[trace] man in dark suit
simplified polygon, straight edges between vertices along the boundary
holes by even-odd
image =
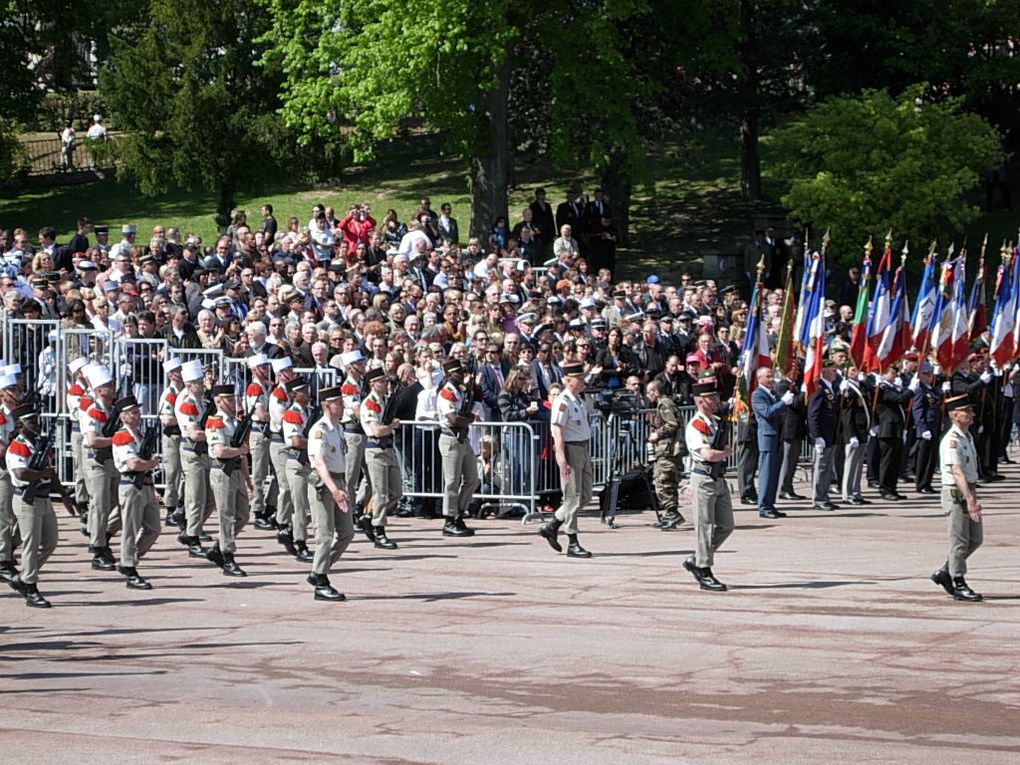
[[[834,361],[827,358],[822,361],[821,377],[815,391],[809,399],[807,418],[809,436],[814,444],[814,453],[812,503],[815,508],[826,510],[835,510],[838,506],[831,502],[829,494],[833,476],[833,454],[836,446],[837,394],[834,386],[837,370]]]
[[[602,189],[598,188],[593,191],[593,199],[587,202],[585,206],[584,214],[586,225],[589,230],[598,224],[602,218],[611,218],[611,209]]]
[[[920,380],[915,376],[905,391],[897,366],[893,365],[884,371],[879,378],[876,413],[878,432],[879,466],[879,486],[881,498],[895,502],[907,498],[897,492],[897,484],[900,474],[900,463],[904,449],[905,437],[905,406],[910,404],[913,393],[919,386]]]
[[[776,510],[775,501],[778,488],[782,461],[781,434],[784,410],[793,404],[796,397],[793,391],[788,390],[780,397],[775,393],[774,372],[769,366],[757,369],[757,385],[751,396],[751,405],[757,424],[758,468],[758,508],[760,517],[771,519],[786,517],[785,513]]]
[[[490,343],[486,348],[486,358],[480,369],[480,382],[483,403],[488,413],[488,420],[494,422],[501,420],[498,398],[503,386],[505,378],[501,365],[500,352],[497,345]]]
[[[794,403],[783,411],[782,439],[783,443],[783,458],[780,476],[780,497],[785,500],[801,501],[805,499],[794,491],[794,481],[797,467],[800,460],[803,442],[807,435],[807,403],[802,395],[796,397]],[[788,389],[798,393],[800,385],[804,373],[798,368],[795,373],[795,377],[784,380],[776,384],[776,392],[782,396]]]
[[[542,187],[535,190],[535,199],[529,207],[532,214],[532,225],[538,229],[538,236],[541,248],[546,251],[550,249],[558,231],[556,226],[552,207],[546,200],[546,192]]]
[[[736,443],[736,468],[739,492],[741,497],[741,504],[748,505],[755,505],[758,501],[755,479],[758,461],[757,438],[757,419],[748,407],[743,407],[737,416]]]
[[[914,472],[915,478],[915,490],[921,494],[935,494],[931,484],[937,461],[938,444],[941,433],[941,408],[942,394],[934,385],[933,367],[929,362],[923,362],[919,368],[918,376],[920,384],[911,404],[914,428],[917,438]]]
[[[548,397],[548,390],[551,385],[562,381],[562,372],[553,357],[551,343],[547,341],[541,341],[538,345],[535,358],[531,363],[531,369],[532,377],[536,383],[540,400],[545,401]]]

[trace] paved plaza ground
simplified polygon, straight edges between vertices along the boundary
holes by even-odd
[[[478,536],[462,542],[440,537],[440,521],[396,520],[389,533],[401,549],[378,552],[359,536],[331,579],[349,600],[336,605],[313,601],[306,572],[265,533],[248,527],[239,540],[238,562],[250,572],[246,580],[228,579],[212,566],[190,560],[167,529],[140,568],[155,586],[151,592],[128,591],[119,576],[91,571],[76,521],[61,518],[61,546],[44,572],[41,590],[55,605],[50,611],[29,610],[11,590],[0,594],[0,763],[52,763],[442,763],[451,765],[713,763],[1017,763],[1020,752],[1020,470],[1009,467],[1008,480],[986,489],[986,545],[975,554],[968,580],[987,600],[977,605],[952,602],[927,576],[945,557],[945,531],[935,497],[824,512],[785,502],[790,518],[769,522],[738,506],[737,530],[717,559],[715,573],[732,588],[725,594],[703,593],[680,565],[694,544],[691,526],[664,533],[651,528],[652,513],[620,516],[621,528],[611,531],[591,515],[581,519],[582,542],[597,555],[587,562],[556,555],[535,532],[538,526],[507,520],[478,521]]]

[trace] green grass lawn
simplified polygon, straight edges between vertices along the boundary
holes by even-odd
[[[739,189],[739,148],[735,135],[708,131],[682,150],[667,144],[650,151],[640,162],[642,168],[634,185],[631,209],[631,243],[617,257],[622,278],[642,278],[653,271],[666,280],[677,281],[681,270],[700,272],[702,256],[713,253],[736,253],[755,225],[765,219],[782,219],[782,209],[766,203],[751,205],[742,200]],[[349,169],[338,185],[310,187],[268,185],[261,194],[238,195],[238,206],[248,210],[250,220],[257,221],[259,206],[270,202],[282,227],[292,214],[305,224],[316,201],[334,207],[341,216],[351,203],[369,201],[378,220],[392,206],[405,222],[423,196],[430,196],[434,209],[449,201],[465,231],[471,214],[465,161],[443,154],[440,141],[435,136],[418,136],[379,147],[377,164]],[[23,227],[33,236],[42,225],[55,225],[63,242],[73,233],[75,220],[82,215],[111,226],[111,239],[115,241],[120,224],[133,222],[144,234],[156,224],[177,225],[185,234],[196,233],[207,242],[216,235],[214,193],[200,190],[174,191],[148,198],[129,185],[109,178],[85,184],[9,191],[0,194],[0,228]],[[548,163],[526,163],[518,156],[517,187],[510,193],[510,221],[518,220],[519,210],[532,200],[534,187],[544,186],[553,205],[562,201],[567,184],[576,179],[588,193],[597,184],[593,174],[556,174]],[[970,229],[971,251],[986,230],[990,232],[990,255],[997,252],[1003,238],[1016,238],[1016,221],[1013,214],[1000,211],[982,217]]]

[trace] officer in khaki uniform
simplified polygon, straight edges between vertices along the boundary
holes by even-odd
[[[946,398],[946,408],[952,424],[940,442],[941,485],[941,507],[945,511],[949,541],[949,553],[947,562],[929,577],[956,600],[972,602],[981,601],[983,597],[971,589],[965,579],[968,558],[983,542],[982,506],[975,494],[979,473],[979,464],[976,446],[969,431],[976,418],[969,395],[963,394]]]
[[[117,401],[115,405],[120,415],[121,428],[114,434],[112,448],[114,464],[120,476],[118,497],[123,526],[119,570],[127,579],[127,588],[150,591],[153,587],[137,571],[138,560],[146,554],[160,534],[159,502],[156,496],[150,471],[159,465],[160,455],[155,453],[148,459],[142,459],[140,452],[143,441],[141,431],[141,412],[134,396],[128,396]]]
[[[468,429],[474,417],[461,414],[468,396],[473,398],[472,391],[464,389],[463,368],[459,360],[451,359],[443,363],[443,370],[446,376],[437,397],[437,413],[440,426],[439,449],[442,456],[442,467],[444,488],[443,505],[444,526],[442,532],[444,536],[466,537],[474,535],[474,530],[466,526],[464,519],[475,492],[480,484],[476,458],[467,440]]]
[[[165,487],[163,498],[163,504],[167,512],[166,525],[184,526],[186,516],[183,504],[183,478],[181,458],[181,429],[177,422],[175,411],[176,400],[184,389],[184,383],[181,374],[182,363],[179,358],[171,356],[162,363],[170,383],[161,393],[157,407],[157,413],[162,425],[161,444],[162,464]]]
[[[175,416],[181,432],[181,444],[180,449],[184,488],[185,522],[177,538],[178,542],[188,547],[190,557],[206,558],[207,552],[201,545],[203,525],[215,508],[211,487],[211,465],[205,431],[200,420],[206,408],[204,374],[201,360],[190,360],[182,366],[181,372],[185,388],[175,401]]]
[[[272,479],[272,467],[270,450],[271,442],[269,431],[269,395],[272,387],[269,376],[270,372],[270,359],[264,354],[258,353],[246,358],[247,364],[252,373],[252,382],[245,388],[245,412],[252,412],[252,425],[250,437],[250,459],[252,475],[253,495],[251,509],[257,520],[255,527],[261,529],[274,529],[276,525],[275,520],[275,512],[271,512],[266,499],[271,490],[267,492],[265,484],[267,478]]]
[[[307,491],[307,487],[311,471],[304,432],[310,413],[308,409],[308,382],[293,376],[285,385],[288,400],[293,399],[293,403],[281,416],[282,436],[285,446],[285,467],[278,477],[281,486],[280,497],[284,496],[282,487],[287,486],[288,501],[292,506],[285,526],[278,532],[278,538],[298,561],[307,562],[314,559],[307,546],[307,532],[310,510]]]
[[[319,398],[323,412],[322,417],[313,424],[308,434],[307,451],[312,470],[307,483],[307,498],[316,528],[316,550],[311,573],[306,580],[315,587],[314,599],[336,602],[345,600],[345,596],[333,588],[328,577],[331,566],[338,560],[354,538],[354,528],[345,485],[346,458],[346,443],[341,423],[344,405],[344,396],[340,386],[320,389]]]
[[[100,364],[86,366],[84,372],[93,392],[94,400],[82,419],[83,442],[85,447],[85,474],[91,501],[88,522],[90,541],[90,550],[94,556],[91,563],[93,569],[108,571],[114,570],[116,563],[108,542],[120,529],[121,524],[117,506],[119,474],[114,465],[112,455],[112,436],[103,435],[108,430],[110,419],[118,417],[113,404],[115,392],[114,379],[109,369]]]
[[[288,534],[291,528],[294,506],[287,474],[288,457],[290,452],[284,433],[283,417],[293,404],[286,385],[296,377],[290,357],[286,356],[271,361],[277,382],[269,397],[270,460],[275,477],[275,503],[276,509],[275,524],[278,530],[277,539],[293,555],[293,536]]]
[[[578,533],[577,514],[591,501],[593,493],[593,471],[590,456],[591,431],[586,406],[580,396],[585,386],[583,364],[570,364],[563,367],[564,390],[553,401],[551,415],[551,428],[563,492],[563,501],[552,520],[539,529],[539,534],[558,552],[563,550],[557,538],[560,527],[564,528],[569,540],[567,556],[579,558],[589,558],[593,555],[580,545],[577,538]]]
[[[393,433],[400,428],[400,420],[394,418],[390,424],[384,424],[382,420],[388,399],[388,386],[383,369],[378,367],[367,372],[366,378],[372,389],[361,405],[360,420],[366,434],[366,461],[372,493],[373,504],[370,529],[365,520],[361,520],[362,526],[378,549],[396,549],[397,545],[386,536],[387,513],[395,509],[402,495],[401,474],[395,451]]]
[[[686,559],[682,564],[694,577],[702,589],[712,591],[726,591],[726,586],[715,577],[711,569],[714,561],[714,554],[732,533],[734,524],[732,506],[728,487],[724,477],[727,461],[732,451],[730,445],[720,449],[715,446],[719,429],[727,426],[716,414],[719,408],[719,397],[714,377],[700,378],[693,387],[696,412],[687,425],[685,432],[686,443],[692,459],[691,482],[692,510],[697,542],[696,555]]]
[[[679,511],[679,486],[682,460],[686,446],[681,435],[679,411],[675,402],[664,393],[665,383],[654,379],[646,388],[648,399],[656,409],[652,432],[647,439],[654,447],[653,483],[661,514],[660,520],[655,526],[663,530],[673,530],[686,520]]]
[[[34,454],[34,442],[39,431],[37,414],[32,404],[23,404],[11,410],[10,414],[20,432],[9,444],[5,456],[5,466],[12,482],[17,520],[23,543],[21,574],[12,577],[7,583],[26,598],[26,606],[48,609],[51,605],[38,591],[39,572],[55,549],[58,541],[58,524],[49,496],[51,490],[61,490],[57,476],[48,459],[45,469],[34,471],[28,468]],[[70,514],[74,514],[69,500],[64,500]]]
[[[216,507],[219,515],[219,539],[207,553],[208,560],[221,567],[225,576],[243,577],[247,574],[235,563],[236,538],[249,519],[250,514],[249,499],[254,490],[248,469],[247,458],[249,447],[247,442],[235,448],[230,443],[239,424],[236,414],[236,407],[233,384],[216,384],[212,390],[217,410],[216,415],[208,418],[205,431],[212,463],[211,484]]]

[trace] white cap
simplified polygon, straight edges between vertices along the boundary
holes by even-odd
[[[340,359],[344,368],[348,367],[357,362],[362,361],[364,357],[360,350],[355,350],[340,354]]]
[[[136,227],[132,224],[124,224],[121,228],[122,234],[135,234],[137,231]]]
[[[99,364],[88,365],[85,371],[86,378],[93,389],[103,386],[113,381],[113,377],[111,372],[105,365]]]
[[[0,375],[8,376],[14,376],[22,373],[22,366],[18,363],[13,363],[0,368]]]
[[[224,287],[222,283],[218,283],[205,289],[202,294],[209,298],[215,298],[224,294]]]
[[[183,363],[181,366],[181,373],[185,382],[192,382],[204,379],[204,369],[201,361],[197,359],[193,359]]]
[[[169,373],[179,369],[182,367],[182,362],[180,358],[176,356],[169,356],[164,360],[163,365],[165,372]]]
[[[101,122],[103,118],[102,115],[97,113],[98,114],[94,114],[93,119],[95,123],[97,123]]]
[[[268,365],[270,361],[267,355],[262,353],[258,353],[247,358],[247,362],[249,369],[254,369],[259,366],[264,365]]]
[[[17,387],[18,383],[16,378],[12,375],[0,375],[0,389],[12,387]]]
[[[204,309],[213,310],[215,307],[215,301],[207,298],[202,300],[201,305]]]
[[[81,356],[69,361],[68,368],[72,375],[75,374],[89,363],[88,358]]]
[[[76,267],[78,271],[94,271],[99,269],[96,264],[89,260],[85,260],[79,262]]]
[[[281,371],[292,368],[293,365],[290,356],[285,356],[280,358],[274,359],[271,363],[273,372],[278,374]]]
[[[595,299],[591,296],[586,296],[588,297],[583,298],[579,305],[583,309],[596,307]]]
[[[48,334],[48,338],[50,341],[54,341],[58,339],[58,332],[55,330],[51,330]]]

